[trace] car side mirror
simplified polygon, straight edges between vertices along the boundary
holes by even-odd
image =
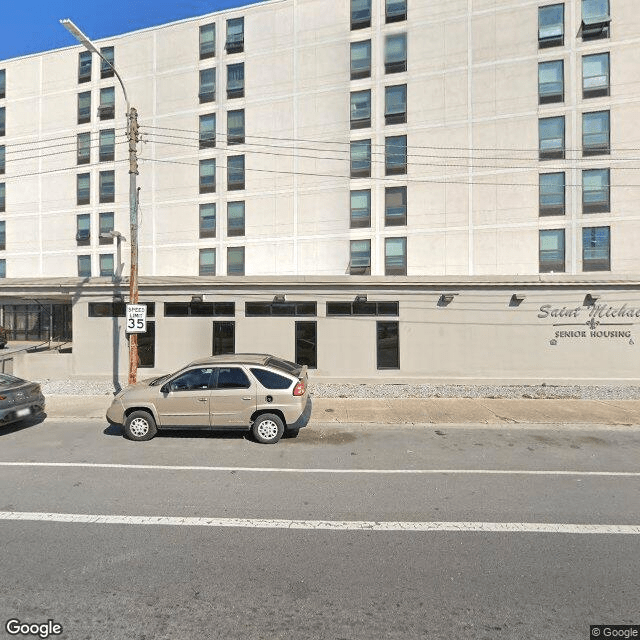
[[[165,394],[169,393],[170,389],[170,384],[168,383],[166,383],[162,385],[160,389],[161,393]]]

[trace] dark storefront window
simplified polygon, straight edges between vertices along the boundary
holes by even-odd
[[[89,317],[126,317],[126,302],[95,302],[88,305],[89,309],[88,313]],[[147,308],[146,317],[154,317],[155,313],[155,303],[151,302],[142,302],[139,304],[145,304]]]
[[[223,316],[235,316],[235,302],[173,302],[164,304],[164,313],[165,317],[173,317],[196,316],[204,317]]]
[[[400,369],[399,356],[399,322],[394,322],[378,321],[376,334],[377,348],[377,369]]]
[[[231,321],[213,321],[213,331],[212,354],[214,356],[218,355],[231,354],[235,353],[235,322]]]
[[[1,305],[2,313],[2,324],[9,331],[9,340],[27,340],[34,341],[41,340],[68,341],[72,340],[72,319],[71,304],[60,304],[42,303],[40,304],[9,304]]]
[[[316,302],[286,301],[288,302],[245,302],[245,314],[247,317],[256,316],[316,316]]]
[[[147,329],[146,333],[138,333],[138,368],[153,368],[155,365],[155,322],[147,322]]]
[[[295,359],[296,363],[307,366],[312,369],[317,368],[317,322],[313,321],[297,321],[295,328]]]

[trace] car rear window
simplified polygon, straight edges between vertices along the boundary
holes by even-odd
[[[298,376],[302,368],[298,364],[274,357],[270,357],[266,362],[267,365],[276,368],[280,369],[294,376]]]
[[[268,370],[256,368],[250,368],[252,373],[266,389],[288,389],[293,384],[292,380],[283,376]]]

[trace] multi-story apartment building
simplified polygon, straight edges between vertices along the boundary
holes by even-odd
[[[575,309],[585,328],[595,312],[583,299],[634,309],[639,278],[640,201],[640,16],[631,0],[569,0],[553,3],[524,0],[449,0],[438,5],[410,0],[356,0],[328,5],[323,0],[274,0],[96,41],[104,57],[115,66],[139,115],[139,211],[141,297],[154,305],[152,368],[165,369],[188,356],[224,349],[273,351],[308,361],[325,377],[399,377],[640,378],[632,330],[613,327],[621,336],[550,337],[543,307]],[[29,337],[29,298],[46,299],[55,322],[63,328],[73,305],[74,372],[96,371],[102,356],[117,370],[117,360],[92,343],[96,328],[120,331],[118,294],[128,271],[129,167],[125,97],[111,66],[79,45],[0,62],[0,271],[8,295],[1,319],[20,337]],[[600,368],[612,356],[619,366]],[[498,358],[489,367],[487,349]]]

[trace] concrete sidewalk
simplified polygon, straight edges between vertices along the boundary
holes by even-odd
[[[523,423],[556,424],[640,425],[640,400],[612,400],[608,401],[561,399],[491,399],[487,398],[471,399],[432,398],[426,399],[377,399],[313,398],[313,410],[310,424],[341,424],[345,423],[378,424],[515,424]],[[89,395],[49,395],[46,399],[48,416],[52,418],[103,418],[112,399],[110,395],[93,396]]]

